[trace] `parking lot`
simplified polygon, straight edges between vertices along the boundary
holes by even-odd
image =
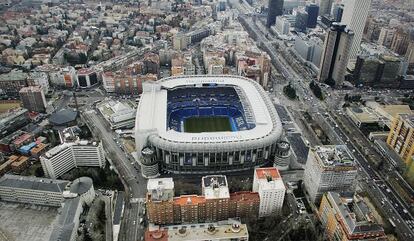
[[[44,207],[21,204],[9,203],[0,202],[0,241],[41,241],[48,240],[51,234],[53,225],[56,221],[57,213],[57,208],[51,207]]]

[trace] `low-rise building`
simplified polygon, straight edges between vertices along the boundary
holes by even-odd
[[[375,219],[371,211],[363,199],[359,196],[352,193],[345,193],[329,192],[324,194],[319,208],[319,217],[325,230],[325,233],[328,240],[341,240],[346,241],[355,240],[384,241],[388,240],[383,228]]]
[[[99,104],[97,107],[106,120],[110,125],[112,129],[129,128],[133,128],[135,123],[136,109],[132,108],[128,103],[124,103],[119,101],[109,100],[110,101],[105,101]]]
[[[28,167],[28,163],[29,159],[27,156],[20,156],[17,160],[12,163],[11,164],[10,166],[13,173],[20,173]]]

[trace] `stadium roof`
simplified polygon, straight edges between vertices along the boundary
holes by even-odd
[[[143,88],[144,90],[137,110],[136,127],[137,135],[147,135],[157,133],[159,137],[159,141],[167,141],[170,143],[197,143],[201,144],[210,143],[237,142],[247,141],[265,137],[280,137],[282,129],[280,120],[269,97],[259,84],[253,80],[238,76],[222,75],[224,76],[183,76],[167,78],[154,83],[144,83]],[[252,110],[255,121],[255,127],[249,130],[233,132],[209,132],[195,133],[179,132],[167,128],[167,94],[169,89],[181,86],[188,86],[195,87],[210,83],[214,83],[220,85],[227,85],[239,87],[247,98]],[[146,143],[137,144],[137,149],[142,148]]]

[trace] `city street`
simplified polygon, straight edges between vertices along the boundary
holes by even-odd
[[[309,84],[313,79],[307,70],[297,71],[293,69],[283,56],[285,55],[280,50],[273,47],[272,43],[277,42],[281,46],[282,42],[272,37],[268,30],[262,26],[258,26],[249,15],[252,11],[246,11],[247,7],[236,6],[240,13],[239,18],[245,18],[242,22],[247,25],[247,29],[252,36],[258,43],[270,56],[276,68],[294,87],[302,105],[307,106],[308,112],[314,116],[322,117],[333,131],[331,137],[333,141],[346,144],[353,153],[357,161],[369,180],[375,180],[382,181],[385,179],[377,173],[370,165],[364,156],[350,139],[333,119],[330,114],[326,115],[320,115],[331,110],[329,109],[337,110],[343,99],[341,95],[337,95],[333,89],[328,90],[333,101],[328,101],[329,105],[313,96],[312,92],[309,88]],[[413,240],[414,236],[414,231],[407,226],[407,221],[414,220],[412,216],[407,211],[400,199],[393,191],[387,193],[388,186],[384,184],[380,186],[375,182],[372,183],[381,195],[375,195],[377,199],[382,201],[389,207],[388,218],[395,219],[397,224],[404,224],[397,226],[401,240]],[[237,5],[246,5],[244,3]],[[294,61],[292,57],[291,61]]]
[[[139,223],[140,217],[144,218],[143,211],[143,202],[146,192],[146,180],[141,175],[133,166],[135,160],[129,155],[125,153],[117,142],[117,138],[115,134],[107,125],[103,118],[97,114],[98,113],[87,105],[82,112],[82,116],[87,124],[100,138],[103,142],[104,149],[111,160],[112,161],[111,165],[115,167],[126,188],[126,194],[127,194],[123,221],[121,225],[120,240],[132,240],[130,241],[140,240],[144,233],[144,228]]]

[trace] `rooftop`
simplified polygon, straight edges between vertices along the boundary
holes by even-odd
[[[255,169],[255,177],[253,178],[257,179],[257,181],[260,190],[278,190],[285,189],[285,187],[282,179],[277,168],[271,167],[269,168],[259,168]]]
[[[314,152],[318,160],[321,161],[321,165],[325,166],[326,167],[355,167],[355,164],[354,159],[351,155],[348,148],[344,145],[328,145],[326,146],[319,146],[315,147]]]
[[[411,128],[414,128],[414,114],[401,114],[399,115],[401,119],[405,121],[409,124]]]
[[[174,198],[174,204],[177,205],[196,205],[200,203],[204,203],[206,202],[206,198],[204,196],[192,195],[185,195],[178,197]]]
[[[75,227],[75,222],[79,221],[74,219],[78,218],[76,216],[76,211],[81,202],[79,197],[71,199],[66,199],[64,203],[63,207],[58,218],[58,222],[54,227],[51,235],[49,240],[52,241],[58,240],[61,241],[70,241],[72,236],[73,230]]]
[[[202,223],[196,224],[182,225],[166,226],[161,228],[157,227],[151,227],[146,231],[145,236],[145,241],[182,241],[205,240],[248,240],[248,232],[247,225],[242,224],[238,221],[230,219],[226,221],[222,221],[215,223]]]
[[[24,87],[20,89],[19,93],[23,93],[36,92],[40,92],[42,91],[42,87],[40,86],[27,86],[29,87]]]
[[[89,191],[93,185],[93,182],[91,178],[87,177],[81,177],[77,179],[76,179],[71,183],[70,190],[71,193],[75,193],[81,195]]]
[[[148,194],[152,195],[151,196],[151,200],[156,201],[167,200],[171,200],[174,196],[174,183],[172,178],[153,178],[148,180],[147,184],[147,188]]]
[[[255,170],[257,178],[260,179],[266,179],[271,181],[272,180],[281,179],[281,177],[278,169],[274,167],[270,167],[266,168],[258,168]]]
[[[69,181],[65,181],[53,179],[43,178],[31,177],[25,176],[11,175],[5,174],[0,180],[0,187],[7,188],[24,189],[28,189],[42,191],[63,193],[63,192]]]
[[[281,131],[281,123],[273,106],[270,106],[270,101],[263,90],[258,83],[246,78],[238,76],[204,76],[200,77],[188,76],[181,76],[168,78],[152,83],[144,83],[143,87],[143,91],[137,111],[136,126],[136,131],[141,132],[151,130],[156,131],[160,138],[173,142],[184,142],[189,143],[193,142],[206,143],[211,143],[227,141],[246,141],[273,134],[279,135]],[[220,86],[235,86],[239,88],[243,95],[247,97],[246,101],[252,106],[252,115],[255,120],[255,128],[248,130],[233,132],[188,133],[180,132],[167,128],[167,90],[182,86],[188,86],[193,87],[214,82]]]
[[[203,195],[204,195],[206,199],[225,198],[230,198],[228,185],[227,181],[226,176],[222,175],[210,175],[208,176],[204,176],[202,179],[202,185]]]
[[[79,112],[69,109],[63,109],[56,112],[54,113],[50,116],[49,121],[54,125],[64,125],[70,122],[72,122],[76,120],[78,113]]]
[[[116,225],[120,225],[121,221],[122,214],[124,205],[124,193],[123,191],[119,191],[117,196],[114,209],[113,220],[113,224]]]
[[[350,196],[347,194],[342,194],[334,192],[328,192],[327,196],[337,215],[335,216],[343,227],[344,231],[351,235],[361,235],[374,236],[377,234],[381,235],[385,235],[383,227],[377,223],[372,214],[369,208],[363,200],[358,196]]]

